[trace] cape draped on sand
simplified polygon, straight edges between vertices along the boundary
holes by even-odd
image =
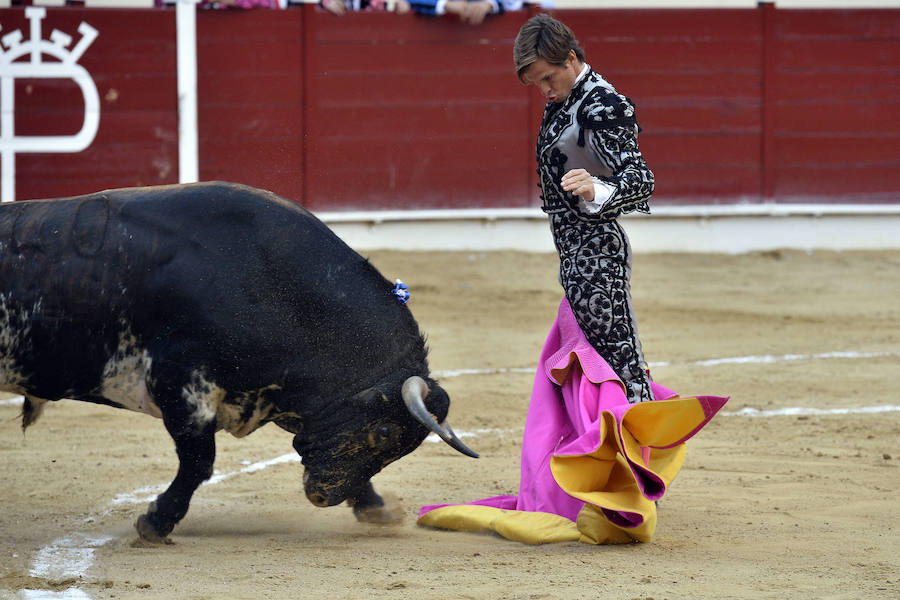
[[[430,505],[422,507],[417,524],[454,530],[493,531],[511,540],[534,544],[550,542],[575,541],[598,544],[652,540],[657,520],[656,501],[662,498],[683,464],[686,451],[685,442],[707,424],[729,398],[713,396],[681,397],[653,381],[654,402],[628,404],[621,380],[591,346],[576,321],[567,300],[563,300],[540,357],[525,427],[521,458],[521,476],[518,496],[497,496],[459,505]]]

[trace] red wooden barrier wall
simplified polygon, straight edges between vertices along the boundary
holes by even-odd
[[[309,10],[307,48],[307,202],[314,208],[338,204],[359,208],[386,208],[409,205],[419,208],[497,206],[522,206],[530,200],[530,173],[534,171],[529,96],[513,74],[511,64],[511,42],[527,15],[523,13],[492,19],[476,30],[449,19],[401,18],[389,14],[355,15],[338,20],[325,13]]]
[[[772,80],[775,155],[772,175],[776,198],[847,199],[900,202],[900,10],[861,11],[776,11],[772,45],[776,68]]]
[[[303,188],[305,120],[303,96],[308,86],[304,68],[304,10],[201,11],[197,12],[199,165],[200,179],[235,181],[269,189],[300,202],[304,199]]]
[[[533,142],[543,103],[537,92],[519,85],[511,69],[511,42],[530,12],[508,13],[474,29],[447,19],[356,13],[338,19],[309,5],[277,11],[197,11],[200,179],[228,179],[271,189],[317,210],[530,206],[537,203]],[[765,4],[749,10],[618,10],[556,11],[579,35],[592,65],[635,102],[642,127],[641,146],[657,176],[656,205],[752,202],[899,202],[900,190],[900,10],[779,10]],[[111,187],[177,182],[177,136],[174,11],[47,8],[43,36],[58,28],[76,39],[78,22],[87,21],[101,33],[79,62],[95,77],[101,100],[100,128],[92,146],[79,154],[17,154],[17,198],[71,195]],[[20,134],[45,135],[70,133],[80,127],[83,101],[71,81],[16,79],[16,129]],[[3,33],[29,30],[22,8],[0,10]]]

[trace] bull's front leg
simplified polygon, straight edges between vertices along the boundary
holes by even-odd
[[[356,495],[355,497],[348,499],[348,503],[352,508],[357,520],[361,522],[380,524],[398,523],[403,517],[402,510],[398,503],[394,506],[388,506],[383,498],[375,491],[371,481],[368,481]]]
[[[192,495],[202,482],[212,475],[215,456],[215,421],[209,422],[198,421],[197,415],[176,410],[171,413],[163,413],[165,425],[174,441],[179,462],[177,475],[166,491],[159,495],[156,500],[150,503],[147,513],[138,518],[135,525],[139,535],[143,540],[154,543],[170,543],[167,536],[187,513]]]

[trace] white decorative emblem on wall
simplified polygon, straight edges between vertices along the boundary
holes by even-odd
[[[21,32],[16,30],[0,37],[0,153],[2,157],[0,164],[0,201],[7,202],[15,200],[15,153],[34,152],[49,153],[78,152],[88,147],[94,139],[99,125],[100,107],[98,91],[90,74],[77,62],[98,35],[98,31],[83,21],[77,28],[82,37],[72,49],[68,49],[73,37],[54,29],[48,40],[42,39],[41,22],[46,16],[46,9],[42,7],[27,7],[24,12],[30,23],[30,40],[23,41]],[[80,87],[84,100],[84,118],[81,130],[76,135],[60,136],[15,136],[15,82],[16,78],[71,79]],[[42,55],[48,55],[59,60],[44,62]]]

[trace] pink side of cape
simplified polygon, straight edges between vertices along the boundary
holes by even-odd
[[[550,458],[554,455],[579,455],[592,453],[602,443],[600,421],[604,411],[614,414],[620,438],[622,421],[631,406],[627,401],[622,383],[612,369],[588,342],[576,321],[567,300],[562,300],[557,317],[543,349],[536,375],[522,443],[520,488],[518,496],[499,496],[478,500],[467,504],[490,506],[507,510],[537,511],[556,514],[574,521],[584,505],[583,501],[570,496],[559,487],[551,473]],[[642,492],[651,501],[665,494],[665,483],[641,464],[627,460]],[[692,431],[670,446],[682,443],[702,428],[724,404],[727,399],[713,396],[697,397],[706,418]],[[675,392],[653,382],[652,388],[656,401],[676,397]],[[422,506],[420,516],[448,504]],[[619,517],[629,521],[632,513],[623,513]]]

